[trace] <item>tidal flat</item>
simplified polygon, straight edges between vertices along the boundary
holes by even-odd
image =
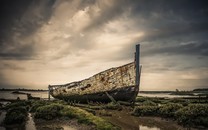
[[[183,130],[188,129],[208,129],[208,101],[207,97],[201,98],[168,98],[144,97],[138,96],[134,105],[128,104],[124,104],[123,102],[109,103],[105,104],[101,103],[95,103],[81,104],[74,102],[66,102],[58,100],[49,101],[47,100],[23,100],[25,101],[18,100],[1,106],[1,129],[41,130],[52,130],[56,129],[71,130],[117,130],[121,129],[126,130],[139,130],[162,130],[179,129]]]

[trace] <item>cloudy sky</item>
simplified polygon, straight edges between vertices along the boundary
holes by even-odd
[[[208,3],[204,0],[174,0],[170,1],[166,0],[0,0],[0,88],[31,88],[46,89],[49,84],[62,84],[83,79],[109,68],[118,66],[134,61],[135,44],[141,44],[141,63],[143,67],[141,81],[141,90],[190,90],[196,88],[208,88]]]

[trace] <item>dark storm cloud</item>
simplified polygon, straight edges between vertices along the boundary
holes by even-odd
[[[157,0],[158,1],[152,0],[148,1],[144,0],[134,0],[130,1],[124,0],[115,0],[113,1],[107,1],[112,4],[107,4],[102,7],[106,9],[101,9],[100,14],[87,28],[99,27],[100,26],[107,23],[123,14],[125,12],[129,12],[130,18],[136,20],[137,20],[137,24],[142,24],[143,28],[147,29],[151,29],[150,31],[154,29],[159,29],[171,31],[172,29],[176,30],[178,27],[179,31],[172,31],[176,33],[177,33],[181,31],[184,32],[185,30],[188,32],[190,31],[207,30],[208,26],[207,24],[208,18],[208,7],[207,9],[208,2],[205,0],[198,1],[190,0],[175,1]],[[95,4],[99,5],[99,1]],[[143,21],[143,23],[141,23],[141,18]]]
[[[139,28],[142,28],[146,33],[145,37],[144,37],[138,41],[148,41],[170,37],[180,36],[183,35],[194,34],[202,32],[208,33],[208,7],[207,9],[208,2],[204,0],[200,1],[189,0],[175,1],[157,0],[159,1],[148,1],[142,0],[140,1],[133,1],[131,5],[131,18],[135,19],[135,20],[138,25],[143,25]]]
[[[129,19],[133,19],[135,22],[135,28],[137,25],[146,33],[142,38],[136,39],[132,42],[138,41],[136,42],[151,41],[158,40],[170,37],[175,37],[185,35],[200,33],[207,33],[208,27],[208,14],[207,3],[205,0],[199,1],[181,0],[183,1],[172,1],[160,0],[156,1],[136,0],[129,1],[125,0],[104,1],[89,0],[81,1],[78,8],[81,9],[95,5],[100,8],[99,16],[93,19],[93,21],[82,31],[88,33],[87,30],[100,28],[107,23],[119,17],[123,14],[127,12]],[[11,37],[16,33],[18,33],[20,38],[29,36],[50,19],[53,14],[53,8],[54,0],[43,1],[39,0],[19,0],[21,1],[1,0],[1,8],[0,15],[1,19],[0,25],[1,29],[0,36],[0,42],[1,52],[0,57],[4,59],[15,58],[15,55],[19,59],[28,59],[34,55],[34,49],[32,44],[28,43],[29,45],[25,47],[25,45],[20,45],[18,46],[15,40],[11,40]],[[11,53],[10,51],[6,52],[8,47],[9,46],[17,45]],[[93,17],[93,12],[89,12],[89,16]],[[81,44],[82,48],[84,47],[89,48],[88,46]],[[125,57],[129,58],[129,55],[125,55]],[[72,46],[78,46],[78,42],[77,44]],[[30,50],[25,52],[27,48]],[[123,58],[118,57],[118,60]]]
[[[32,42],[31,41],[27,43],[23,44],[21,44],[21,39],[31,35],[32,34],[40,27],[51,17],[52,13],[52,6],[54,2],[54,0],[41,1],[42,0],[20,0],[16,1],[10,0],[1,0],[0,3],[0,19],[1,17],[0,26],[1,29],[0,34],[0,58],[3,59],[17,59],[15,60],[30,59],[34,54],[34,46]],[[14,38],[15,35],[18,35],[17,38]],[[13,45],[13,49],[9,49],[12,47]]]
[[[0,32],[0,36],[1,40],[5,38],[9,33],[10,31],[9,30],[16,20],[20,18],[32,1],[24,0],[20,1],[6,0],[1,0],[0,3],[0,15],[1,19],[0,24],[1,29]]]
[[[0,15],[1,19],[0,24],[1,30],[1,34],[3,34],[9,31],[11,33],[10,31],[13,31],[12,28],[17,27],[21,27],[30,31],[24,33],[31,33],[32,30],[37,29],[37,28],[41,21],[47,20],[51,15],[51,10],[54,0],[40,1],[42,0],[21,0],[17,1],[9,0],[1,0],[0,3]],[[41,14],[42,16],[42,17],[37,15]],[[37,11],[34,10],[37,9]],[[31,13],[30,14],[26,14],[29,13]],[[30,17],[29,15],[30,15],[32,16]],[[27,12],[30,11],[32,12]],[[27,15],[29,16],[25,16],[26,15]]]
[[[199,41],[201,42],[192,41],[194,42],[184,43],[185,45],[182,44],[182,45],[179,44],[175,46],[165,47],[167,46],[161,47],[162,46],[151,48],[153,47],[149,47],[150,49],[145,51],[144,53],[143,51],[143,56],[160,54],[161,55],[165,54],[170,55],[189,55],[208,56],[208,41]],[[145,44],[144,47],[146,46],[148,48]],[[147,45],[150,46],[152,45]]]
[[[191,23],[187,23],[181,24],[183,23],[177,23],[171,24],[168,26],[157,28],[157,30],[151,30],[146,33],[146,37],[145,35],[140,41],[152,41],[160,39],[165,39],[169,38],[180,37],[194,34],[201,33],[208,33],[208,23],[207,25],[208,19],[207,22]]]
[[[127,7],[130,7],[131,9],[130,17],[135,21],[135,28],[138,28],[144,32],[144,36],[140,37],[136,39],[131,39],[132,42],[128,45],[124,45],[122,49],[120,50],[120,54],[123,54],[117,59],[121,58],[129,59],[134,51],[134,46],[137,42],[142,44],[141,55],[144,56],[150,56],[155,54],[184,55],[207,56],[207,44],[208,38],[207,40],[208,28],[208,9],[207,7],[208,3],[206,0],[198,1],[191,0],[173,1],[169,1],[163,0],[153,1],[140,0],[136,1],[130,1]],[[181,45],[182,42],[191,42],[193,41],[198,41],[192,44]]]
[[[31,57],[33,56],[35,52],[34,51],[34,47],[33,45],[35,44],[27,44],[29,45],[25,45],[19,46],[15,48],[8,51],[6,51],[2,50],[0,53],[0,58],[8,60],[26,60],[35,59]],[[4,49],[6,49],[5,47]]]

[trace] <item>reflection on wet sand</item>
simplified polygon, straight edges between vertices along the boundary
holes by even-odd
[[[188,128],[184,128],[176,123],[176,122],[170,120],[164,119],[157,117],[139,117],[131,116],[131,113],[127,111],[115,111],[111,110],[108,112],[112,113],[112,116],[104,117],[102,117],[108,120],[114,124],[119,126],[124,130],[175,130],[179,129],[181,130],[185,130]],[[192,129],[189,130],[193,130],[193,127]]]
[[[2,124],[4,119],[5,119],[6,113],[7,112],[0,112],[0,124]],[[0,126],[0,130],[4,130],[6,129],[2,126]]]
[[[28,119],[26,123],[26,127],[25,125],[26,130],[36,130],[35,124],[32,116],[30,112],[28,115]]]

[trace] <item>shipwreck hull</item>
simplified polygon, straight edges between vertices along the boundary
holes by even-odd
[[[78,95],[65,96],[61,94],[56,96],[52,96],[58,99],[67,101],[68,102],[72,101],[75,102],[85,103],[90,102],[103,102],[108,103],[106,102],[111,102],[111,98],[110,100],[109,95],[112,97],[113,97],[114,100],[119,101],[133,102],[135,97],[138,93],[138,90],[136,93],[135,88],[135,86],[130,86],[126,87],[120,88],[114,90],[102,92],[94,93],[90,94]]]
[[[133,102],[135,99],[139,91],[139,87],[141,70],[139,62],[139,50],[140,46],[138,44],[136,47],[136,54],[135,61],[122,66],[117,67],[109,69],[94,75],[93,76],[83,80],[62,85],[49,85],[49,99],[51,94],[54,98],[55,98],[67,101],[84,102],[91,102],[89,101],[98,102],[109,102],[113,100],[116,101],[122,101]]]

